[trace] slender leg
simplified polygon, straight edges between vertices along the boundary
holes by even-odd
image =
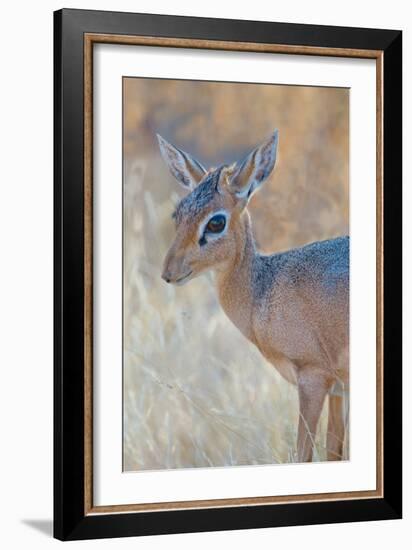
[[[312,459],[313,443],[315,439],[317,426],[329,385],[327,380],[324,375],[317,370],[312,370],[306,369],[298,374],[299,412],[298,437],[297,447],[299,462],[310,462]]]
[[[345,433],[345,428],[343,412],[343,398],[339,395],[329,395],[328,427],[327,438],[327,448],[328,460],[331,461],[341,460],[343,452],[343,445]]]

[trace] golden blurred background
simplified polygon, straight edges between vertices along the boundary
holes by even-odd
[[[249,207],[256,241],[262,252],[280,251],[314,241],[349,233],[349,89],[275,85],[124,78],[124,92],[124,471],[135,470],[264,464],[293,461],[298,415],[297,393],[238,331],[225,316],[218,303],[211,274],[204,275],[182,287],[167,286],[160,278],[163,258],[173,238],[174,226],[171,213],[184,192],[170,174],[159,153],[156,133],[194,156],[207,168],[239,159],[266,138],[275,128],[279,129],[278,161],[273,174],[253,198]],[[316,443],[315,460],[325,460],[325,417],[323,413]]]

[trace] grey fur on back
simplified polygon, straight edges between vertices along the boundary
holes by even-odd
[[[349,285],[349,237],[345,236],[313,243],[281,253],[269,255],[257,254],[252,270],[252,279],[253,293],[256,299],[262,299],[278,284],[298,285],[306,282],[310,279],[321,285],[326,293],[335,293],[340,285]]]

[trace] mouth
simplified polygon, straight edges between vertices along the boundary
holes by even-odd
[[[190,272],[179,278],[175,280],[175,284],[180,286],[181,285],[185,283],[189,278],[192,275],[193,271],[190,271]]]

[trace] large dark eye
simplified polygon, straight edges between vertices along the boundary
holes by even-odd
[[[216,215],[210,219],[206,227],[206,231],[212,233],[221,233],[224,229],[226,224],[226,220],[225,216],[221,214]]]

